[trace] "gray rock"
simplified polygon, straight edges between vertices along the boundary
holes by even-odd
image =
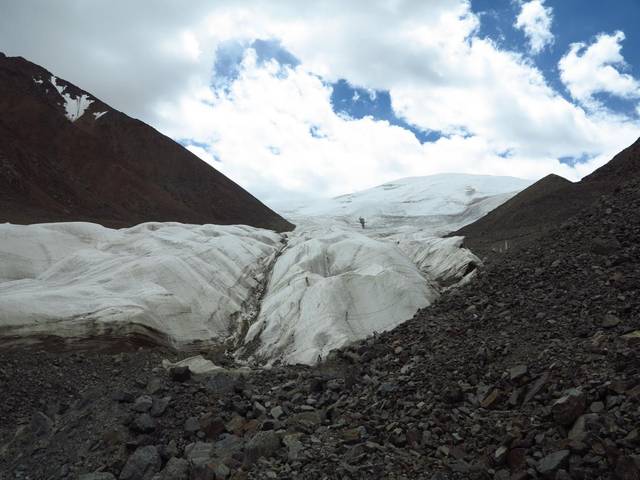
[[[194,417],[190,417],[185,421],[184,430],[188,433],[193,433],[197,432],[200,428],[200,424],[198,418]]]
[[[621,320],[616,315],[610,314],[606,314],[602,320],[601,321],[600,325],[604,328],[612,328],[620,324]]]
[[[189,474],[189,463],[187,460],[180,458],[172,457],[167,463],[167,464],[160,474],[160,480],[188,480]]]
[[[509,375],[511,382],[516,381],[523,377],[528,373],[528,369],[527,365],[518,365],[509,369]]]
[[[561,425],[571,425],[584,413],[586,406],[586,401],[584,393],[578,389],[570,389],[560,398],[553,403],[551,409],[554,420]]]
[[[270,457],[277,452],[280,447],[281,442],[280,437],[275,431],[262,431],[257,433],[247,444],[245,450],[245,463],[249,465],[253,464],[259,457]]]
[[[605,406],[603,402],[599,401],[595,401],[597,402],[593,402],[590,407],[591,412],[596,413],[600,413],[604,410]]]
[[[207,375],[204,385],[209,391],[218,394],[228,393],[242,387],[244,380],[240,373],[226,370],[223,370]]]
[[[163,415],[171,401],[171,397],[163,397],[162,399],[154,398],[152,406],[150,411],[150,415],[154,417],[158,417]]]
[[[301,453],[304,449],[303,445],[300,441],[302,434],[288,434],[283,437],[283,444],[287,447],[288,451],[288,460],[293,461],[300,459]]]
[[[552,453],[542,458],[537,464],[536,468],[539,473],[543,475],[547,475],[557,471],[567,463],[570,454],[570,450],[561,450]]]
[[[587,414],[579,417],[575,422],[568,434],[568,438],[573,441],[582,442],[586,440],[588,436],[589,430],[593,428],[593,425],[597,423],[599,418],[598,414]]]
[[[523,405],[529,402],[542,390],[546,383],[549,379],[549,372],[544,372],[536,381],[530,388],[525,397],[523,401]]]
[[[185,456],[189,462],[190,462],[194,465],[201,465],[207,463],[211,459],[213,451],[213,444],[209,443],[201,442],[197,442],[187,445],[185,448]]]
[[[214,445],[214,455],[223,462],[233,456],[237,452],[241,452],[244,447],[244,443],[243,439],[235,435],[223,433],[220,436],[218,441]]]
[[[151,408],[153,404],[153,398],[148,395],[142,395],[136,399],[132,407],[133,410],[140,413],[148,412]]]
[[[163,382],[161,378],[157,377],[152,377],[148,382],[146,386],[146,390],[149,394],[153,395],[159,392],[163,389]]]
[[[143,413],[135,418],[131,426],[131,429],[137,432],[142,433],[150,433],[154,431],[156,427],[156,423],[150,415],[146,413]]]
[[[271,409],[270,413],[273,418],[277,420],[284,414],[283,410],[280,406],[276,406]]]
[[[161,469],[161,458],[155,446],[145,446],[137,449],[129,458],[119,476],[119,480],[149,480]]]

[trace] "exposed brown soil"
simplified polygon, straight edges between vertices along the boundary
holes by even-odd
[[[175,221],[186,223],[244,224],[282,231],[291,230],[293,226],[240,187],[177,143],[145,124],[113,109],[91,95],[93,102],[82,116],[73,123],[65,117],[64,100],[50,82],[50,72],[20,57],[7,57],[0,53],[0,186],[0,222],[24,224],[60,221],[89,221],[112,227],[125,227],[149,221]],[[87,93],[72,84],[60,79],[57,84],[67,85],[65,93],[77,96]],[[105,111],[109,112],[97,119],[92,114]]]

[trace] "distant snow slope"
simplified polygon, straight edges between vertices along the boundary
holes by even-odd
[[[431,176],[404,178],[369,189],[329,199],[291,205],[283,205],[276,209],[286,217],[299,221],[310,218],[327,218],[337,222],[359,227],[357,218],[364,217],[368,228],[411,227],[429,228],[432,232],[451,231],[463,224],[471,223],[531,184],[531,181],[513,177],[461,174],[440,174]]]
[[[273,232],[245,226],[184,225],[175,223],[145,223],[129,229],[114,230],[87,223],[60,223],[24,226],[7,224],[0,225],[0,336],[50,335],[78,339],[101,335],[118,338],[130,333],[141,333],[180,349],[199,340],[206,343],[224,341],[237,330],[240,314],[247,312],[255,288],[259,285],[281,245],[281,236]]]

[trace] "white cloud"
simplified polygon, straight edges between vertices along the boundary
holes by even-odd
[[[117,108],[142,119],[174,138],[195,140],[189,149],[265,201],[308,195],[334,195],[379,184],[399,177],[444,172],[503,174],[535,178],[554,172],[575,179],[587,174],[637,138],[640,128],[640,120],[600,110],[588,110],[563,98],[549,86],[543,74],[522,55],[499,48],[494,42],[477,37],[480,20],[466,0],[324,1],[304,4],[293,0],[275,2],[216,0],[193,0],[188,10],[168,0],[161,0],[148,17],[148,7],[122,0],[113,0],[108,6],[92,2],[70,2],[62,9],[43,0],[40,10],[33,5],[41,0],[31,0],[29,8],[12,1],[11,12],[0,12],[0,41],[9,54],[20,54],[47,66],[59,76],[76,83]],[[396,114],[423,129],[444,132],[446,137],[421,145],[410,131],[370,118],[351,120],[333,112],[329,82],[344,78],[370,92],[389,90]],[[211,74],[217,45],[229,40],[242,40],[245,45],[257,39],[276,39],[302,62],[295,68],[281,69],[277,63],[258,64],[252,51],[247,51],[237,80],[225,92],[211,88]],[[559,162],[559,157],[587,157],[592,160],[572,168]],[[88,22],[86,18],[102,18],[102,22]],[[118,24],[118,35],[112,35],[112,27]]]
[[[567,87],[572,97],[586,106],[597,109],[600,105],[592,95],[599,93],[607,93],[626,99],[640,98],[640,82],[632,76],[620,71],[627,66],[621,52],[621,43],[625,38],[624,32],[618,31],[612,35],[604,34],[598,35],[594,42],[588,46],[584,43],[575,43],[571,45],[569,51],[559,60],[559,68],[562,81]]]
[[[518,29],[523,31],[529,43],[529,49],[532,54],[538,54],[547,46],[554,42],[554,36],[551,31],[551,27],[553,19],[553,8],[544,6],[544,0],[532,0],[521,4],[520,12],[516,19],[514,26]]]

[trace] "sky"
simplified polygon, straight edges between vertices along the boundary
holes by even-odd
[[[639,0],[393,0],[313,1],[207,0],[138,2],[127,0],[11,0],[0,3],[0,51],[30,59],[129,115],[141,119],[177,141],[271,206],[310,198],[334,196],[375,186],[397,178],[452,172],[516,176],[535,180],[553,172],[575,181],[594,170],[640,136],[640,6]]]

